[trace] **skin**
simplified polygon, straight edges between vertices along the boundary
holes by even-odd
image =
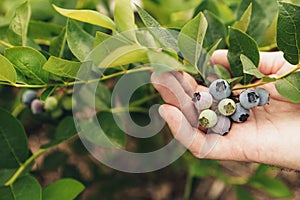
[[[198,126],[198,114],[191,99],[195,91],[208,91],[208,88],[197,84],[195,80],[187,73],[177,72],[171,72],[158,75],[152,74],[152,80],[153,84],[166,103],[160,106],[159,112],[162,117],[167,123],[174,137],[191,151],[193,155],[199,158],[222,160],[229,160],[253,162],[262,163],[296,170],[300,170],[300,152],[299,148],[300,144],[300,104],[294,104],[277,93],[274,83],[270,83],[260,86],[266,89],[270,94],[270,104],[264,106],[251,109],[250,116],[246,122],[242,123],[233,123],[229,133],[225,136],[221,136],[216,134],[205,134]],[[282,52],[266,52],[260,54],[261,59],[258,70],[263,74],[275,77],[288,71],[294,67],[284,60]],[[213,55],[211,59],[213,63],[222,65],[229,70],[229,66],[226,50],[218,50]],[[234,92],[240,93],[239,90]]]

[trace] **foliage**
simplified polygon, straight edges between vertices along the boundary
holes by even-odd
[[[130,1],[116,0],[113,14],[108,1],[104,0],[100,3],[102,13],[97,10],[99,2],[79,0],[48,0],[17,1],[3,0],[0,4],[0,82],[2,92],[9,88],[17,93],[11,99],[11,104],[1,103],[0,116],[0,184],[0,197],[6,199],[57,199],[57,195],[64,199],[73,199],[84,190],[83,180],[74,175],[63,178],[43,188],[35,177],[31,169],[35,159],[61,144],[71,140],[76,140],[77,131],[71,116],[70,105],[66,103],[72,94],[72,86],[97,81],[101,81],[97,89],[96,99],[97,119],[105,123],[105,133],[115,144],[124,149],[126,145],[125,133],[120,129],[110,125],[115,123],[111,114],[122,110],[116,110],[109,105],[112,90],[110,84],[115,82],[119,76],[140,71],[153,71],[162,72],[174,70],[183,70],[194,75],[200,75],[200,80],[206,80],[207,75],[213,70],[221,78],[229,79],[234,89],[246,88],[274,82],[279,93],[293,103],[300,103],[300,73],[296,71],[300,68],[300,7],[295,4],[281,1],[277,3],[273,0],[261,1],[256,0],[230,1],[203,0],[199,3],[194,0],[188,2],[164,0],[143,1],[143,7],[136,6],[135,12]],[[239,199],[252,199],[251,195],[245,188],[249,186],[263,190],[273,197],[288,197],[292,194],[284,183],[257,169],[256,173],[248,179],[238,180],[224,175],[219,167],[218,162],[192,159],[186,154],[185,159],[189,167],[185,168],[188,174],[185,198],[189,198],[193,178],[214,176],[233,186]],[[283,51],[285,59],[296,67],[278,78],[270,78],[263,75],[258,71],[259,55],[260,50],[270,51],[276,49]],[[38,90],[41,101],[52,95],[56,96],[60,102],[58,109],[36,117],[20,102],[20,96],[23,92],[23,88],[33,88]],[[129,109],[133,116],[144,125],[148,119],[147,114],[150,102],[161,102],[151,86],[145,86],[138,90],[129,105]],[[31,151],[28,145],[28,136],[32,133],[25,131],[26,125],[25,118],[30,118],[36,124],[47,123],[54,134],[48,133],[49,142],[36,151]],[[77,77],[77,73],[83,65],[87,63],[87,57],[99,44],[104,44],[97,58],[99,62],[98,69],[107,69],[103,75],[92,80],[85,80]],[[210,55],[218,48],[228,48],[228,55],[232,76],[218,66],[211,66],[209,62]],[[142,65],[137,69],[132,67],[137,63],[146,64],[150,61],[159,65],[147,66]],[[107,38],[112,39],[117,45],[113,47],[104,46]],[[179,34],[175,35],[163,26],[178,30]],[[138,27],[145,27],[142,36],[136,31]],[[161,139],[155,139],[156,146],[161,144]],[[60,156],[53,156],[53,163]],[[261,82],[252,83],[254,79]],[[119,37],[113,39],[112,35]],[[235,85],[242,82],[241,86]],[[73,177],[79,180],[68,178]]]

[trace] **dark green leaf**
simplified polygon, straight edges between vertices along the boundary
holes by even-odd
[[[113,30],[116,30],[116,27],[114,22],[108,17],[96,11],[90,10],[78,10],[66,9],[60,8],[54,5],[53,6],[57,12],[58,12],[64,16],[80,21],[92,24]]]
[[[73,20],[69,19],[68,21],[67,28],[67,40],[69,48],[79,61],[84,61],[86,57],[92,50],[94,46],[94,38],[89,34],[82,29],[78,24],[78,23]]]
[[[51,96],[51,94],[55,91],[57,87],[55,86],[51,87],[50,87],[43,91],[40,97],[41,102],[42,101],[44,101],[48,98],[47,97]]]
[[[277,25],[277,44],[279,49],[284,52],[284,56],[286,60],[290,62],[292,64],[298,64],[300,61],[300,10],[300,6],[295,5],[283,2],[279,2],[279,13]]]
[[[61,120],[57,127],[55,131],[54,139],[55,140],[50,143],[43,146],[42,148],[48,148],[57,145],[70,139],[74,137],[77,133],[73,117],[66,117],[62,120]]]
[[[45,64],[44,63],[43,69],[59,76],[71,78],[76,78],[77,76],[77,74],[82,64],[83,63],[67,60],[66,60],[52,56],[51,56]]]
[[[249,182],[250,185],[257,188],[261,189],[265,191],[270,195],[273,197],[280,198],[284,198],[291,197],[292,195],[292,193],[288,187],[281,181],[274,178],[269,177],[264,175],[259,175],[261,176],[256,176],[252,178]]]
[[[33,177],[28,175],[20,178],[16,180],[16,181],[12,186],[0,187],[0,198],[4,200],[42,200],[41,189],[41,187],[37,180]]]
[[[196,177],[198,178],[210,176],[216,173],[217,170],[219,169],[217,161],[211,160],[197,160],[193,162],[190,162],[189,167],[189,172],[192,177]]]
[[[263,78],[264,76],[264,74],[262,74],[249,58],[242,54],[241,53],[240,59],[242,63],[243,68],[243,72],[246,74],[252,75],[258,78]]]
[[[114,16],[114,20],[119,30],[119,32],[126,32],[122,34],[124,34],[130,39],[133,41],[136,41],[135,31],[134,31],[136,28],[134,17],[134,13],[132,7],[132,1],[130,0],[117,0],[115,1]]]
[[[253,198],[251,194],[242,186],[239,186],[238,185],[234,186],[234,187],[238,200],[253,200]]]
[[[3,186],[14,174],[17,170],[18,169],[0,169],[0,175],[1,173],[0,180],[0,186]],[[1,197],[1,192],[0,195]]]
[[[53,38],[50,45],[49,52],[51,55],[59,57],[62,57],[64,52],[66,41],[67,41],[66,28],[63,28],[59,35],[58,36]]]
[[[30,6],[27,0],[26,2],[22,4],[16,9],[14,18],[12,20],[9,26],[9,28],[7,33],[7,37],[9,40],[11,44],[21,46],[26,46],[27,40],[27,35],[29,22],[31,14]]]
[[[296,103],[300,103],[300,72],[296,72],[284,78],[277,81],[276,82],[276,88],[279,93],[280,94],[284,97],[292,102]]]
[[[56,36],[58,36],[60,33],[62,28],[58,25],[53,23],[38,21],[30,21],[28,31],[28,37],[33,38],[31,39],[36,39],[49,40]]]
[[[68,178],[64,178],[66,179],[61,179],[45,187],[42,193],[43,200],[55,200],[59,199],[66,200],[72,200],[76,198],[84,189],[84,185],[76,180]]]
[[[0,63],[1,67],[0,74],[0,80],[2,81],[6,81],[11,83],[15,83],[17,79],[17,74],[15,69],[14,68],[12,63],[6,58],[2,55],[0,53]]]
[[[178,45],[180,50],[182,54],[188,62],[189,61],[192,65],[196,66],[200,56],[202,50],[202,46],[208,24],[206,19],[203,13],[199,13],[197,16],[185,24],[183,28],[181,30],[178,36]]]
[[[142,20],[146,27],[148,27],[149,31],[157,40],[162,45],[167,48],[170,48],[176,51],[178,51],[176,38],[173,36],[171,32],[166,29],[165,29],[148,13],[144,10],[138,6],[135,7],[137,7],[137,11]]]
[[[241,20],[236,21],[232,27],[233,27],[240,30],[244,32],[246,32],[250,23],[252,11],[252,3],[250,3],[248,7],[243,14],[240,19]]]
[[[1,156],[0,163],[0,168],[16,168],[28,158],[28,148],[27,139],[24,128],[20,122],[10,114],[4,110],[0,109],[0,122],[1,120],[0,127],[0,158]]]
[[[230,28],[229,37],[229,48],[228,55],[227,55],[230,65],[231,70],[233,77],[235,77],[244,76],[242,64],[240,58],[241,54],[243,54],[249,58],[255,66],[258,66],[259,62],[259,52],[258,47],[255,41],[248,35],[239,30],[234,28]],[[252,77],[248,75],[243,79],[243,84],[245,84],[249,83],[252,78]]]
[[[48,82],[49,75],[50,74],[42,69],[42,68],[44,64],[46,61],[46,59],[41,53],[34,49],[29,47],[14,47],[5,50],[5,55],[19,72],[23,77],[18,77],[18,82],[21,78],[21,82],[39,84],[44,84]]]

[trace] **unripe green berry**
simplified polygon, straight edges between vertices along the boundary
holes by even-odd
[[[231,99],[227,98],[222,100],[221,100],[218,105],[218,110],[221,114],[225,116],[229,116],[233,114],[234,113],[236,109],[236,105],[234,101]]]
[[[46,111],[52,111],[56,109],[58,105],[58,100],[53,96],[48,97],[46,98],[44,107]]]
[[[217,121],[218,120],[217,115],[214,111],[207,109],[208,110],[203,110],[200,114],[199,118],[200,126],[204,127],[205,128],[210,128],[216,125]]]

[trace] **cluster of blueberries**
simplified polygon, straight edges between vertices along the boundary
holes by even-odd
[[[38,97],[37,93],[35,90],[27,89],[23,94],[21,99],[24,104],[31,109],[32,113],[36,115],[41,114],[45,112],[50,112],[52,117],[56,118],[62,115],[63,111],[59,106],[59,102],[57,98],[54,96],[50,96],[45,99],[45,101],[41,101]],[[70,110],[72,105],[71,100],[73,99],[69,98],[63,98],[62,103],[61,103],[63,108],[67,110]]]
[[[195,106],[200,113],[199,118],[199,123],[202,128],[207,128],[209,132],[218,133],[216,134],[224,135],[229,132],[231,125],[232,121],[240,123],[241,122],[245,122],[248,118],[250,113],[250,109],[259,106],[263,106],[269,103],[269,94],[266,90],[262,88],[258,88],[255,90],[249,89],[242,91],[237,100],[232,94],[231,88],[229,84],[226,80],[218,79],[213,81],[209,87],[209,92],[195,92],[192,100]]]

